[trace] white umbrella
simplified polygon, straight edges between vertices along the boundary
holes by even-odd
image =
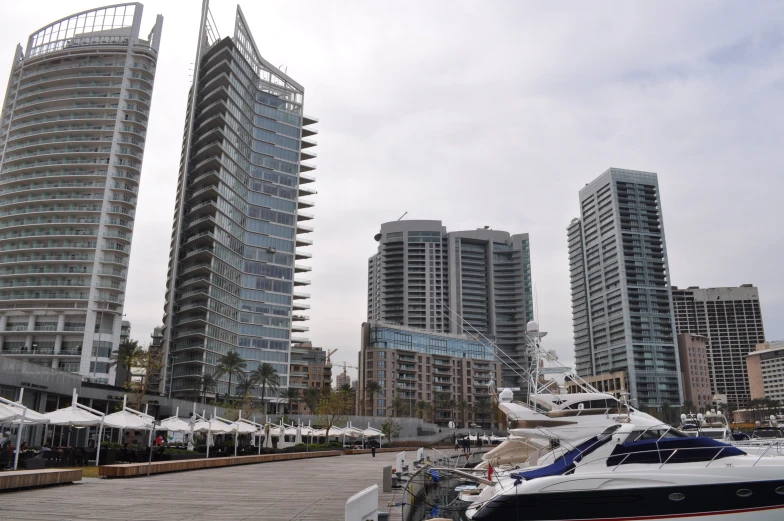
[[[83,427],[100,425],[102,418],[74,405],[45,414],[43,416],[48,419],[51,425],[66,426]]]
[[[303,430],[301,425],[296,426],[295,445],[303,443],[302,438],[302,430]]]
[[[152,426],[153,418],[149,416],[134,413],[128,410],[123,410],[105,416],[104,421],[104,425],[114,428],[123,429],[149,430]]]
[[[210,424],[208,421],[204,420],[198,420],[194,423],[193,430],[195,432],[206,432],[209,430]]]
[[[160,425],[156,430],[163,430],[171,432],[190,432],[190,424],[184,421],[178,417],[171,417],[161,421]]]
[[[32,410],[28,408],[25,415],[24,422],[25,425],[35,424],[39,424],[48,423],[49,419],[42,414]],[[10,423],[18,425],[21,419],[17,419]]]
[[[266,448],[272,448],[271,431],[271,425],[267,424],[265,432],[265,438],[263,447]]]
[[[374,437],[376,436],[385,437],[385,436],[382,432],[372,428],[368,428],[363,431],[363,435],[366,437]]]

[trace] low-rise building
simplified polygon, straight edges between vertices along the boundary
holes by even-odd
[[[616,371],[616,372],[600,374],[595,376],[586,376],[581,379],[589,384],[600,392],[611,394],[620,400],[628,391],[628,377],[626,371]],[[567,382],[567,389],[569,393],[576,393],[585,392],[577,382]]]
[[[487,427],[495,424],[492,415],[492,391],[495,384],[501,381],[501,368],[494,347],[485,340],[466,335],[434,332],[373,320],[362,324],[362,342],[359,357],[359,372],[358,397],[360,414],[371,416],[394,416],[403,417],[424,416],[440,426],[447,426],[452,419],[461,429],[475,424]],[[371,396],[369,385],[372,381],[379,384]],[[427,410],[422,409],[420,401],[427,405]]]
[[[698,410],[710,408],[712,400],[708,359],[708,340],[705,336],[689,333],[682,333],[677,335],[680,363],[685,401],[691,401]]]
[[[336,388],[340,388],[344,385],[348,385],[350,386],[352,381],[349,375],[342,373],[338,373],[336,377]]]
[[[289,382],[289,388],[300,389],[300,398],[304,397],[305,390],[309,388],[316,388],[320,390],[331,387],[332,375],[332,365],[327,360],[327,351],[320,347],[313,347],[311,342],[292,344],[291,351]],[[313,413],[304,401],[290,403],[290,414],[311,414]]]
[[[768,398],[780,401],[784,399],[784,340],[757,344],[755,350],[746,356],[746,366],[750,389],[751,399]]]

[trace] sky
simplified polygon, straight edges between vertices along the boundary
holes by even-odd
[[[538,315],[547,348],[556,350],[564,363],[572,363],[573,353],[566,227],[579,214],[578,190],[611,166],[658,173],[672,284],[709,287],[755,284],[759,289],[767,339],[784,339],[784,284],[781,266],[784,259],[782,147],[784,137],[784,13],[779,2],[632,2],[416,1],[384,2],[303,0],[294,2],[246,2],[242,7],[261,54],[305,87],[305,113],[320,118],[314,188],[313,233],[309,337],[315,345],[337,350],[332,363],[357,365],[361,324],[366,318],[367,260],[376,250],[375,234],[382,223],[400,218],[442,220],[450,231],[489,227],[514,233],[529,233]],[[146,343],[153,328],[162,322],[166,272],[187,93],[195,53],[201,1],[145,1],[142,32],[146,37],[158,13],[165,16],[138,204],[125,310],[134,337]],[[59,18],[103,4],[92,2],[39,0],[30,4],[0,0],[0,71],[9,70],[16,43],[26,44],[29,34]],[[236,3],[213,1],[211,9],[221,36],[233,36]]]

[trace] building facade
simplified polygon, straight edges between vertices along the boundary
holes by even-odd
[[[347,385],[351,386],[352,382],[352,381],[349,375],[341,373],[336,374],[336,388],[340,388],[344,385]]]
[[[746,363],[750,389],[750,399],[770,398],[780,402],[784,401],[784,340],[778,341],[757,344],[754,352],[749,353],[746,357]]]
[[[26,51],[17,46],[0,119],[0,354],[75,373],[98,383],[114,382],[114,370],[109,361],[119,346],[127,275],[145,142],[163,20],[160,14],[147,39],[140,38],[143,7],[138,3],[127,3],[81,12],[56,21],[30,35]]]
[[[359,371],[358,398],[360,414],[370,416],[393,416],[412,417],[430,413],[433,422],[445,427],[453,419],[461,428],[474,424],[488,426],[493,422],[491,408],[493,384],[501,379],[501,365],[495,354],[495,349],[489,342],[466,335],[434,332],[378,321],[370,321],[362,324],[362,342],[359,357]],[[371,396],[368,389],[369,382],[377,382],[381,390]],[[432,405],[432,411],[422,412],[416,407],[420,401]]]
[[[529,234],[515,234],[485,228],[472,231],[447,232],[441,221],[410,220],[384,223],[375,238],[379,243],[378,252],[368,260],[368,320],[381,320],[424,330],[456,334],[484,335],[498,346],[500,356],[513,367],[517,364],[527,369],[526,323],[534,319]],[[517,375],[523,371],[508,369],[505,364],[502,381],[495,384],[511,387],[523,387],[527,384]]]
[[[291,351],[289,387],[300,390],[300,398],[301,400],[306,389],[313,388],[321,390],[331,388],[332,382],[332,365],[327,360],[327,352],[323,348],[313,347],[311,342],[292,344]],[[302,399],[300,402],[290,404],[290,414],[315,414]]]
[[[758,289],[749,283],[737,287],[713,288],[690,287],[686,289],[672,288],[675,310],[677,333],[693,333],[707,338],[711,389],[713,394],[726,395],[727,403],[733,403],[741,407],[747,406],[751,397],[746,362],[746,356],[755,349],[756,344],[765,343],[765,337]]]
[[[628,375],[624,370],[612,373],[607,373],[595,376],[591,376],[583,378],[584,381],[592,386],[599,391],[604,393],[611,394],[620,400],[626,397],[628,393]],[[580,393],[584,392],[583,388],[578,383],[567,383],[567,389],[569,393]]]
[[[583,378],[623,371],[628,374],[632,406],[659,407],[666,403],[677,406],[683,401],[669,278],[669,270],[657,174],[611,168],[579,191],[581,217],[572,221],[567,230],[569,251],[576,371]]]
[[[313,230],[302,223],[313,217],[301,211],[314,205],[302,197],[316,193],[311,187],[313,166],[304,160],[314,158],[312,137],[315,119],[303,114],[304,88],[260,55],[241,10],[238,6],[234,37],[219,38],[206,0],[203,4],[193,83],[188,104],[172,236],[164,320],[165,386],[171,382],[173,397],[197,397],[200,393],[199,380],[203,374],[213,373],[221,357],[234,350],[247,362],[247,372],[266,362],[278,370],[280,385],[277,393],[283,393],[289,384],[290,342],[305,342],[307,338],[292,336],[309,329],[300,323],[308,318],[300,312],[310,306],[301,302],[310,296],[298,289],[311,283],[295,275],[311,269],[296,262],[312,255],[299,249],[313,243],[303,236]],[[224,375],[216,390],[220,395],[233,394]],[[275,403],[281,400],[268,390],[266,397]]]
[[[677,335],[684,396],[684,401],[691,401],[699,412],[709,408],[712,404],[712,396],[710,384],[710,376],[708,360],[708,347],[707,338],[702,336],[689,333],[682,333]]]

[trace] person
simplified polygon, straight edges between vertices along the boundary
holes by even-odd
[[[160,434],[159,433],[156,439],[156,446],[162,446],[164,441],[163,436]]]
[[[49,443],[45,443],[47,444],[44,444],[41,450],[41,452],[48,452],[52,450]]]
[[[481,450],[483,442],[482,438],[479,436],[477,436],[477,447],[480,451]]]
[[[131,461],[132,452],[130,446],[131,445],[127,442],[126,442],[122,450],[122,456],[124,461]]]
[[[29,450],[28,442],[24,441],[26,442],[23,442],[20,448],[21,451],[25,451]]]
[[[371,446],[372,457],[375,458],[376,456],[376,446],[377,445],[373,444]]]
[[[460,447],[459,441],[456,436],[454,440],[455,447],[455,450],[458,451],[459,451]]]

